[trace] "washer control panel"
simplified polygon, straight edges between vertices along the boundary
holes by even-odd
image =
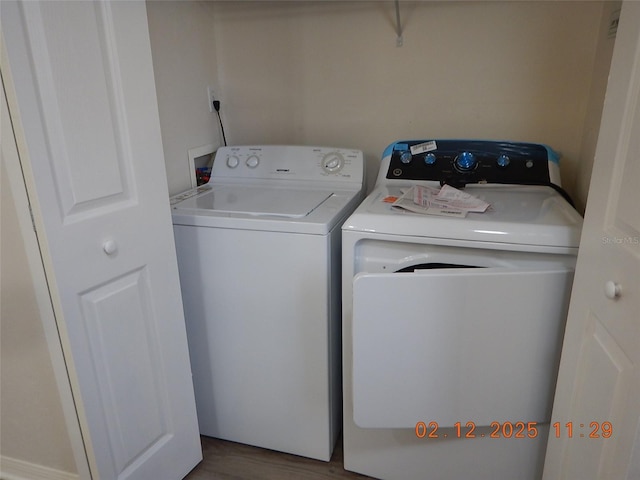
[[[386,178],[417,181],[428,180],[437,181],[455,186],[462,186],[472,183],[535,184],[548,184],[550,180],[550,163],[558,163],[558,155],[546,145],[520,142],[509,142],[485,140],[414,140],[397,142],[391,145],[391,157]]]
[[[323,147],[289,146],[234,146],[219,148],[215,156],[211,176],[214,180],[218,178],[287,179],[294,179],[298,181],[312,181],[353,182],[362,183],[364,175],[364,161],[362,152],[357,150]]]

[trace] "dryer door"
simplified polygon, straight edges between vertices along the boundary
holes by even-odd
[[[429,269],[406,273],[359,273],[353,279],[353,390],[355,423],[362,428],[414,428],[418,422],[437,422],[442,428],[472,422],[478,426],[487,426],[494,422],[549,422],[550,414],[573,273],[572,269],[560,266],[544,269],[486,268]]]

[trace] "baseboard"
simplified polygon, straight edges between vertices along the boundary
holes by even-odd
[[[78,474],[66,472],[8,457],[4,456],[0,456],[0,480],[79,480]]]

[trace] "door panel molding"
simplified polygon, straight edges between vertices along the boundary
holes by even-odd
[[[110,2],[80,2],[77,6],[63,2],[47,3],[26,2],[22,5],[24,18],[29,30],[29,48],[36,76],[37,92],[41,101],[46,140],[52,164],[52,170],[61,216],[66,224],[100,213],[101,208],[111,212],[116,208],[129,206],[136,196],[132,168],[132,152],[126,124],[125,107],[119,68],[116,60],[118,56]],[[85,34],[80,49],[77,44],[78,31],[55,28],[60,19],[70,15],[80,17],[83,29],[96,35]],[[70,88],[78,85],[77,77],[86,77],[82,83],[86,88]],[[83,127],[89,118],[94,127],[91,131]],[[55,55],[56,62],[50,61],[50,55]],[[72,55],[60,53],[71,49]],[[88,70],[87,64],[99,67]],[[92,178],[100,179],[94,182],[86,181]]]

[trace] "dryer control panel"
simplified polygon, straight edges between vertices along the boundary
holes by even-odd
[[[364,159],[361,151],[341,148],[301,146],[268,146],[242,146],[220,147],[216,153],[211,176],[214,181],[223,178],[272,180],[276,179],[302,181],[312,181],[338,183],[362,183],[364,172]]]
[[[430,180],[458,187],[476,183],[491,183],[536,185],[547,184],[552,181],[550,174],[552,163],[557,168],[558,156],[550,147],[540,144],[483,140],[413,140],[393,143],[388,149],[391,156],[386,178],[393,179],[417,181]]]

